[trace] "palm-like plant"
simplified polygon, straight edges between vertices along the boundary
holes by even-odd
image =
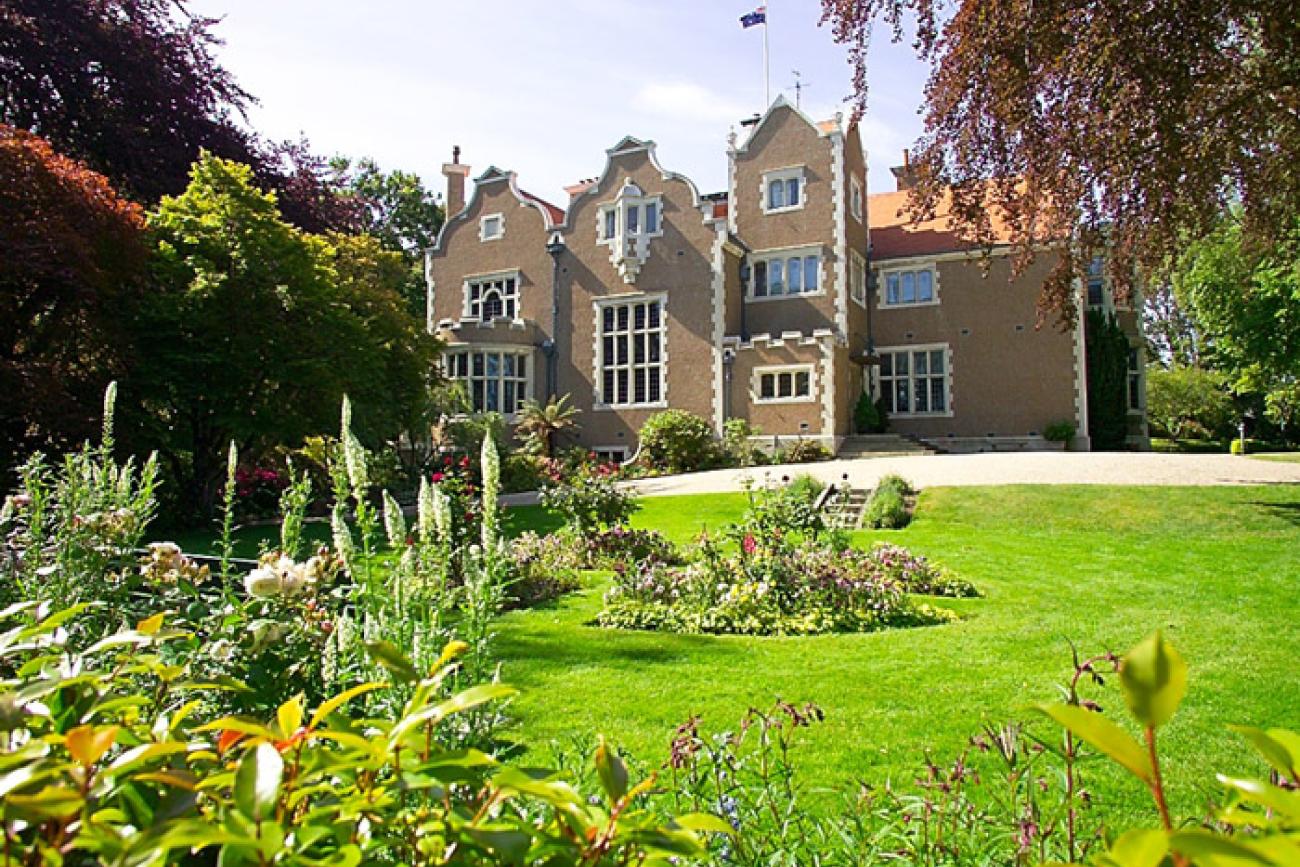
[[[542,455],[549,457],[552,452],[556,435],[577,429],[576,418],[581,412],[569,403],[569,394],[557,398],[552,396],[545,405],[533,399],[525,401],[518,417],[517,432],[529,442],[533,444]]]

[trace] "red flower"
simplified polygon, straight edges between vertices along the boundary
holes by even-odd
[[[460,461],[460,467],[467,467],[471,464],[468,456],[463,456]]]
[[[442,482],[445,477],[443,472],[434,472],[431,476],[431,481],[434,483],[438,483]]]
[[[743,540],[742,546],[746,555],[753,554],[757,547],[757,543],[755,537],[751,534],[746,534]]]

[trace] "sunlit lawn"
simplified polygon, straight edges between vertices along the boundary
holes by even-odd
[[[523,690],[513,709],[524,740],[536,750],[604,733],[647,765],[661,762],[674,726],[698,712],[715,731],[733,728],[747,708],[781,699],[818,702],[827,720],[805,734],[797,757],[810,785],[847,787],[860,778],[876,783],[913,778],[925,749],[952,758],[983,723],[1032,718],[1025,705],[1052,699],[1069,670],[1070,641],[1086,652],[1125,649],[1152,629],[1163,629],[1192,664],[1191,695],[1163,741],[1175,804],[1183,814],[1196,814],[1217,770],[1243,770],[1247,752],[1225,723],[1300,727],[1300,486],[1176,488],[1074,486],[931,489],[922,494],[916,521],[906,530],[856,534],[859,545],[884,537],[941,561],[976,583],[986,598],[953,604],[968,617],[956,625],[859,635],[793,639],[662,635],[604,630],[588,625],[599,609],[606,578],[592,576],[586,590],[547,607],[506,615],[498,639],[503,679]],[[645,498],[633,524],[657,529],[684,545],[737,519],[745,508],[744,494]],[[1138,785],[1106,770],[1094,788],[1103,810],[1147,818],[1145,795]],[[509,532],[555,529],[556,520],[537,507],[520,507],[507,512]],[[240,533],[240,555],[250,556],[277,531],[267,527]],[[178,539],[195,551],[210,545],[211,532]],[[1105,708],[1118,713],[1123,703],[1110,686],[1100,697]],[[317,523],[310,531],[325,539],[326,527]]]
[[[887,537],[941,561],[975,582],[987,596],[958,606],[969,618],[956,625],[860,635],[794,639],[682,636],[600,630],[588,625],[599,609],[603,580],[552,607],[508,615],[500,628],[504,679],[524,690],[515,708],[528,744],[604,733],[647,763],[661,762],[674,726],[697,712],[717,731],[734,727],[747,707],[768,705],[776,698],[815,701],[826,710],[826,722],[806,734],[799,759],[813,785],[913,778],[925,749],[952,758],[983,723],[1028,718],[1027,703],[1052,700],[1069,667],[1071,640],[1083,651],[1124,650],[1154,628],[1164,629],[1192,666],[1191,693],[1164,740],[1174,801],[1184,814],[1195,814],[1217,770],[1241,770],[1247,752],[1225,723],[1300,727],[1300,627],[1300,488],[1115,488],[1078,486],[936,489],[923,492],[916,522],[906,530],[858,534],[860,543]],[[681,542],[734,517],[743,506],[743,495],[647,499],[636,524],[659,527]],[[1094,790],[1108,813],[1146,815],[1145,795],[1138,785],[1106,771]],[[1109,686],[1101,703],[1115,713],[1123,703]]]
[[[1280,452],[1276,453],[1267,453],[1250,455],[1252,457],[1263,460],[1296,463],[1300,463],[1300,452]]]

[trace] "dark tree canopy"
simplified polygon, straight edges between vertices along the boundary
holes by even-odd
[[[304,143],[267,144],[242,125],[246,108],[254,101],[214,57],[216,20],[188,13],[184,0],[0,0],[0,121],[41,134],[61,152],[81,160],[113,181],[124,195],[149,205],[185,188],[190,167],[203,150],[253,166],[260,185],[277,191],[285,217],[310,232],[354,228],[356,212],[340,206],[328,188],[325,162],[312,157]]]
[[[0,475],[21,454],[36,448],[59,450],[82,440],[97,428],[104,385],[123,371],[130,354],[130,342],[121,325],[120,309],[140,291],[147,257],[142,209],[118,196],[107,179],[81,163],[56,153],[46,140],[25,132],[0,124],[0,308]]]
[[[1243,202],[1243,231],[1258,243],[1270,243],[1295,229],[1291,217],[1300,210],[1300,18],[1294,0],[1196,0],[1175,3],[1140,0],[964,0],[953,5],[933,0],[823,0],[824,18],[850,50],[859,110],[867,99],[866,52],[872,24],[880,19],[900,38],[909,21],[916,20],[916,47],[933,66],[926,92],[925,130],[913,156],[919,178],[915,206],[923,214],[951,187],[958,221],[979,239],[987,241],[989,198],[1011,217],[1022,264],[1038,243],[1060,239],[1063,224],[1077,229],[1081,248],[1111,247],[1110,278],[1121,291],[1131,286],[1137,264],[1149,275],[1167,270],[1185,240],[1207,235],[1230,200]],[[1085,263],[1067,255],[1051,280],[1045,300],[1069,318],[1074,314],[1073,280]]]

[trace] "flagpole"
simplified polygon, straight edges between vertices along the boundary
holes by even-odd
[[[769,57],[768,34],[768,22],[770,14],[770,0],[768,0],[768,4],[765,8],[763,26],[763,53],[764,75],[765,94],[764,113],[771,104],[770,93],[770,78]]]

